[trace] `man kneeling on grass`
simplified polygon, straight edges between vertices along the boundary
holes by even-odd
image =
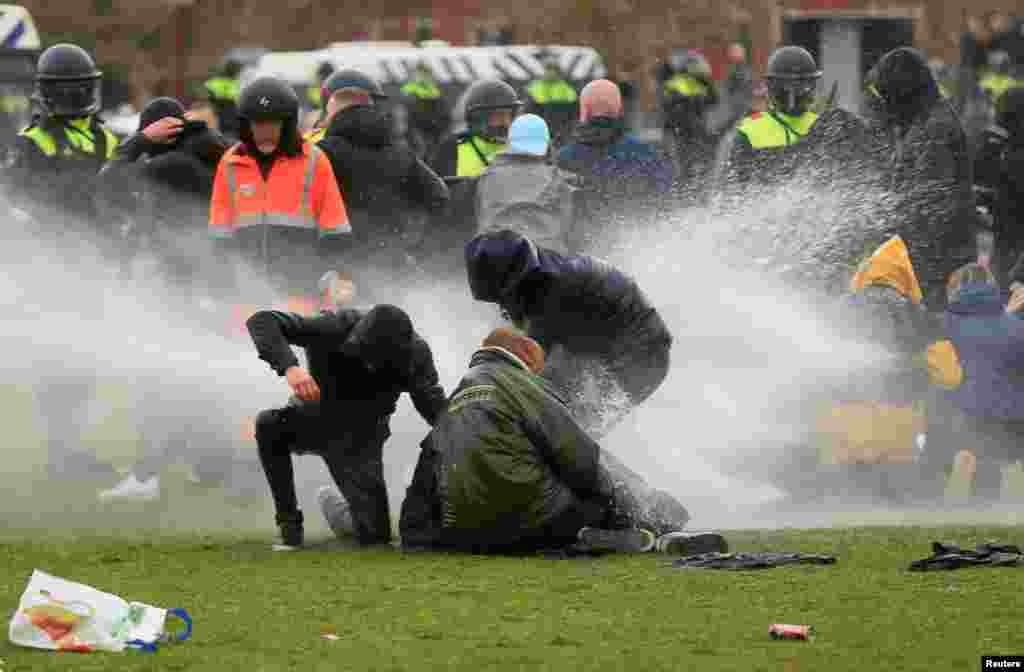
[[[291,453],[315,453],[324,459],[341,493],[331,488],[322,489],[318,498],[333,531],[340,536],[353,534],[360,545],[389,543],[391,526],[382,459],[383,445],[390,435],[389,421],[401,392],[408,392],[419,414],[432,426],[444,409],[445,399],[429,346],[414,330],[407,313],[392,305],[378,305],[370,310],[340,309],[312,318],[285,312],[261,311],[249,318],[247,327],[260,355],[281,376],[285,376],[295,396],[287,407],[263,411],[255,421],[259,454],[273,497],[282,540],[279,550],[294,549],[303,545],[303,516],[297,505]],[[310,370],[300,366],[290,346],[304,347]]]
[[[515,553],[580,545],[586,549],[643,552],[656,547],[655,525],[646,524],[639,503],[600,465],[600,448],[577,423],[553,386],[538,374],[544,367],[545,352],[536,341],[510,329],[500,328],[491,333],[471,359],[469,369],[425,441],[402,511],[400,526],[404,548],[439,548],[488,553]],[[688,552],[725,551],[720,535],[689,536]]]

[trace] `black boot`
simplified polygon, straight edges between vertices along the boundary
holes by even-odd
[[[280,531],[282,543],[278,548],[281,550],[291,550],[301,548],[304,542],[303,513],[298,510],[292,513],[278,513],[276,516],[276,522]]]

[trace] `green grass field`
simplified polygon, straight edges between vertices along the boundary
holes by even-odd
[[[0,535],[0,604],[13,611],[33,567],[153,605],[189,608],[196,620],[194,640],[150,654],[60,654],[17,649],[5,641],[0,646],[3,672],[30,670],[430,670],[434,669],[733,670],[831,671],[836,670],[978,670],[982,654],[1024,654],[1022,570],[985,568],[921,574],[906,571],[909,561],[928,555],[933,538],[968,544],[993,539],[1021,542],[1024,527],[881,527],[729,533],[735,550],[787,550],[835,553],[840,563],[829,567],[789,567],[753,573],[674,569],[668,556],[624,556],[589,559],[502,558],[401,553],[396,550],[356,550],[332,541],[299,553],[271,553],[267,531],[202,534],[150,533],[127,525],[115,535],[80,531],[4,530]],[[779,642],[768,639],[768,624],[775,622],[814,624],[818,634],[812,642]],[[339,635],[334,642],[320,637],[325,631]]]

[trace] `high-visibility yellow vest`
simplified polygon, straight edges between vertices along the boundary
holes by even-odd
[[[508,145],[492,143],[475,136],[458,143],[457,149],[457,176],[464,177],[476,177],[482,174],[496,155],[507,147]]]
[[[527,93],[537,105],[555,104],[571,104],[577,102],[577,94],[574,88],[564,80],[542,80],[533,81],[528,87]]]
[[[707,97],[709,94],[709,90],[706,84],[695,78],[682,74],[678,74],[667,81],[664,86],[664,90],[666,94],[675,94],[684,97]]]
[[[799,117],[793,117],[777,112],[772,112],[764,114],[756,113],[747,117],[739,126],[737,132],[746,137],[753,149],[767,149],[790,146],[799,143],[810,130],[818,118],[817,114],[810,111]]]
[[[442,93],[438,86],[433,82],[428,80],[413,80],[405,84],[401,89],[401,93],[407,96],[423,100],[436,100],[442,98]]]
[[[309,103],[314,107],[320,107],[322,103],[321,87],[318,85],[310,85],[306,91],[306,96]]]
[[[319,143],[325,136],[327,128],[321,128],[316,130],[311,131],[304,136],[305,140],[310,143],[315,144]]]
[[[52,131],[41,126],[33,126],[24,130],[19,134],[32,140],[44,155],[48,157],[56,157],[60,150],[62,157],[73,157],[77,153],[96,158],[102,161],[110,160],[113,156],[119,141],[116,135],[105,127],[100,126],[100,130],[104,135],[104,156],[96,156],[98,149],[96,139],[93,132],[91,116],[67,121],[66,128],[57,130],[62,130],[67,141],[61,150],[62,144]]]
[[[229,101],[237,104],[239,102],[241,90],[241,85],[239,80],[225,77],[215,77],[206,81],[205,88],[209,93],[211,98],[218,100]]]
[[[1024,82],[1015,79],[1003,74],[994,73],[986,76],[979,82],[979,86],[989,95],[994,102],[999,100],[1009,89],[1021,86]]]

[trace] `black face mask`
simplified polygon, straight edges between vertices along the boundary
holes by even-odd
[[[808,111],[813,103],[817,83],[813,81],[797,81],[795,82],[788,82],[774,86],[770,86],[769,91],[774,111],[793,117],[800,117]]]

